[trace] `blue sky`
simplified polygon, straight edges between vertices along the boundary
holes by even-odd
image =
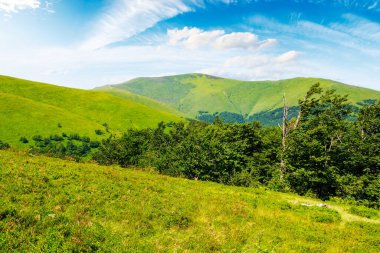
[[[106,84],[122,82],[138,76],[156,76],[197,72],[245,80],[273,80],[300,76],[329,78],[346,83],[380,90],[380,0],[192,0],[0,0],[0,74],[42,81],[71,87],[90,88]]]

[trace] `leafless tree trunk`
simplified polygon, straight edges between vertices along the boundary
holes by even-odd
[[[286,172],[286,167],[284,159],[284,157],[286,149],[286,144],[287,146],[286,140],[288,133],[288,124],[287,120],[288,116],[288,111],[289,109],[287,105],[286,100],[285,94],[284,93],[283,100],[284,105],[283,108],[283,122],[282,127],[280,127],[282,130],[282,149],[281,153],[280,170],[280,177],[281,181],[283,179]]]

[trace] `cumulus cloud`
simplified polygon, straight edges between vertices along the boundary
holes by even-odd
[[[172,29],[167,31],[167,35],[169,40],[169,45],[175,46],[177,45],[181,45],[189,49],[215,48],[216,49],[231,49],[235,48],[244,49],[248,49],[268,46],[276,43],[276,40],[272,39],[265,40],[261,41],[258,40],[258,36],[252,33],[246,32],[239,32],[227,33],[223,30],[217,30],[205,31],[201,29],[197,28],[191,28],[185,27],[182,29]]]
[[[41,3],[39,0],[0,0],[0,11],[2,11],[8,13],[15,13],[19,11],[19,10],[30,9],[36,9],[40,7]]]

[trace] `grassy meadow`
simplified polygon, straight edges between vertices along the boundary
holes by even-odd
[[[159,175],[149,169],[143,170],[124,169],[114,166],[105,167],[92,164],[83,164],[41,156],[33,156],[17,151],[0,151],[0,252],[198,252],[376,252],[380,252],[380,211],[331,202],[325,203],[331,208],[319,207],[320,200],[300,197],[296,195],[269,191],[262,188],[249,188],[231,187],[213,183],[187,180]]]

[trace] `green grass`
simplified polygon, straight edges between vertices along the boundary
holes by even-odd
[[[103,86],[105,87],[96,88],[95,90],[108,92],[107,93],[115,96],[142,104],[155,109],[175,115],[179,117],[185,117],[186,115],[157,100],[152,99],[148,97],[143,96],[130,92],[126,90],[117,89],[111,86]]]
[[[247,82],[229,79],[220,78],[199,74],[184,75],[154,78],[138,78],[122,84],[102,87],[102,89],[112,92],[116,90],[125,90],[160,101],[165,104],[176,110],[194,117],[201,111],[207,111],[210,113],[227,111],[244,115],[251,115],[255,113],[276,109],[283,106],[282,98],[285,93],[289,106],[297,106],[298,100],[304,97],[311,85],[319,82],[323,88],[332,88],[336,89],[338,93],[344,95],[349,94],[349,101],[353,103],[360,102],[366,99],[380,99],[380,91],[378,91],[346,85],[342,83],[324,79],[314,78],[298,78],[276,81],[269,81]]]
[[[369,219],[348,213],[349,206],[333,203],[328,203],[332,208],[326,208],[314,206],[308,207],[304,203],[316,205],[322,201],[309,199],[290,194],[278,193],[259,188],[248,188],[230,187],[212,183],[166,177],[153,172],[100,166],[93,164],[82,164],[44,157],[32,157],[20,152],[0,151],[0,252],[94,252],[231,252],[380,252],[380,221],[376,219]]]
[[[104,130],[103,123],[107,123],[112,132],[123,132],[129,128],[139,128],[152,127],[156,126],[158,122],[163,121],[168,122],[181,120],[180,116],[164,111],[150,107],[128,99],[115,96],[98,91],[91,91],[67,88],[8,77],[0,76],[0,139],[18,147],[23,146],[17,141],[22,135],[29,139],[36,134],[47,136],[51,134],[74,133],[96,137],[94,130],[99,129]],[[59,122],[63,128],[57,128]]]
[[[350,207],[348,211],[352,214],[367,218],[372,219],[378,218],[379,217],[379,213],[376,211],[363,206],[352,206],[354,207]]]

